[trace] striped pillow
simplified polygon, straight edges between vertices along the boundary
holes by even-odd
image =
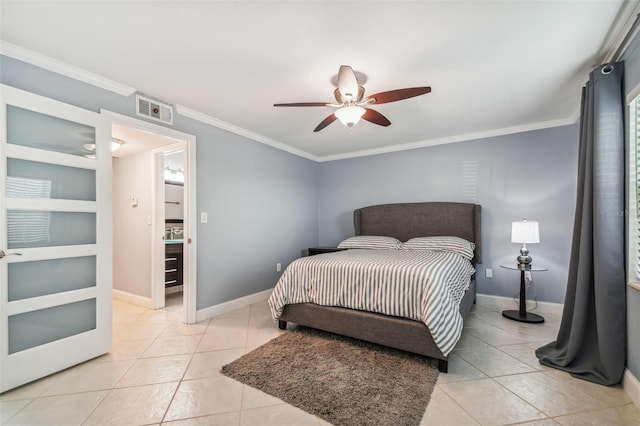
[[[402,245],[402,242],[396,238],[384,236],[354,236],[346,239],[339,244],[337,248],[352,249],[400,249]]]
[[[435,236],[433,237],[420,237],[411,239],[402,244],[402,249],[415,250],[427,250],[444,251],[456,253],[470,260],[473,258],[474,254],[475,244],[462,238],[453,236]]]

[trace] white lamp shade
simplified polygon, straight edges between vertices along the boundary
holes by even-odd
[[[348,107],[343,107],[335,111],[334,115],[346,126],[351,127],[358,122],[365,112],[365,108],[358,106],[346,106]]]
[[[539,243],[539,229],[537,221],[529,221],[525,219],[521,221],[512,222],[511,242],[516,243],[521,243],[525,244],[530,243]]]

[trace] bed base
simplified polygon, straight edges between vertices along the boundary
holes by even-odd
[[[279,328],[285,330],[288,322],[358,339],[430,357],[438,360],[439,371],[444,373],[448,372],[448,358],[444,356],[435,343],[426,325],[418,321],[369,312],[355,310],[346,308],[322,306],[310,303],[287,305],[278,321]],[[473,278],[470,287],[463,298],[460,305],[460,312],[465,318],[475,301],[476,289],[475,280]]]

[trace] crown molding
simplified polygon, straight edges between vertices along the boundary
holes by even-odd
[[[439,145],[467,141],[568,125],[575,123],[579,116],[579,107],[567,118],[499,129],[495,129],[415,142],[392,146],[325,156],[318,156],[216,118],[181,105],[175,104],[175,109],[178,114],[244,137],[303,158],[318,162],[324,162],[390,153]],[[136,89],[87,71],[5,41],[0,39],[0,54],[17,59],[30,64],[104,89],[126,97],[133,95]]]
[[[60,61],[2,40],[0,40],[0,54],[31,64],[36,66],[92,85],[118,94],[127,97],[136,92],[136,89],[79,68],[70,65]]]
[[[433,146],[474,140],[507,135],[569,125],[574,124],[577,119],[577,114],[573,113],[567,118],[504,128],[483,131],[457,135],[409,143],[386,147],[357,151],[349,153],[339,154],[319,157],[319,162],[324,162],[375,155],[384,154]]]
[[[210,125],[264,144],[280,150],[288,152],[294,155],[314,161],[320,162],[321,158],[301,150],[282,143],[259,134],[221,120],[181,105],[176,104],[175,107],[178,114],[198,121]]]

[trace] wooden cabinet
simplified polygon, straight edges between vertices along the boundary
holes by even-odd
[[[165,287],[171,287],[181,285],[183,284],[183,243],[178,243],[176,244],[165,244]]]

